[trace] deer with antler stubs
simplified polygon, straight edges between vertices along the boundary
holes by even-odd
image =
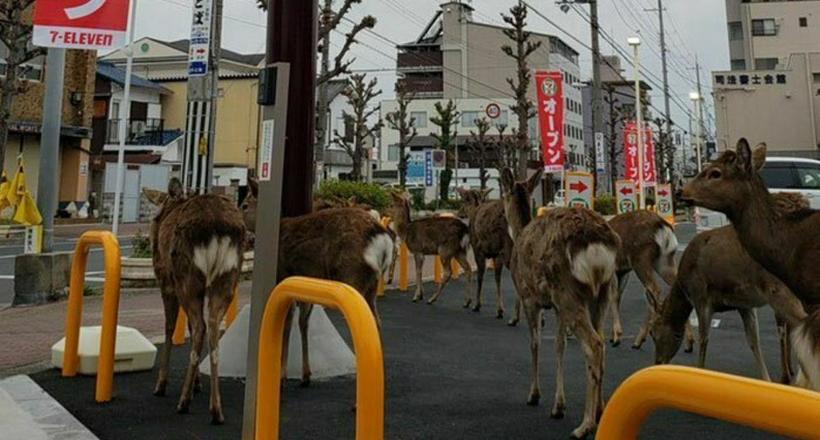
[[[454,258],[466,273],[468,286],[472,284],[472,270],[467,258],[467,254],[470,244],[469,229],[462,221],[456,218],[442,217],[431,217],[412,220],[410,214],[410,199],[409,194],[390,193],[393,199],[392,214],[393,225],[397,234],[406,245],[414,257],[416,272],[416,292],[413,298],[413,302],[417,302],[423,299],[422,273],[425,256],[430,255],[439,255],[444,269],[444,277],[435,294],[428,300],[428,304],[433,304],[439,297],[452,276],[451,263]],[[467,288],[464,307],[469,307],[473,298]]]
[[[617,257],[618,265],[617,275],[618,281],[618,289],[611,305],[613,316],[613,335],[611,341],[613,347],[620,345],[623,332],[620,315],[621,298],[626,287],[629,274],[634,271],[644,286],[648,304],[648,317],[631,346],[637,350],[641,347],[647,336],[648,327],[660,303],[661,291],[655,279],[655,274],[659,275],[670,287],[675,279],[677,269],[675,260],[678,244],[673,228],[661,217],[651,211],[637,211],[619,215],[609,221],[610,225],[622,239],[622,245]]]
[[[491,190],[469,190],[458,188],[459,192],[463,201],[463,208],[469,219],[469,233],[471,245],[474,253],[477,269],[477,281],[473,311],[479,311],[482,304],[482,289],[487,259],[493,260],[494,271],[497,295],[497,318],[502,320],[505,310],[501,283],[503,270],[505,266],[509,267],[509,259],[512,249],[512,241],[507,231],[507,223],[504,211],[503,201],[499,200],[488,201],[487,197]]]
[[[170,181],[167,193],[145,190],[146,197],[160,208],[151,228],[154,267],[162,295],[165,313],[165,344],[160,355],[159,373],[154,392],[158,396],[165,396],[168,380],[168,367],[173,335],[180,305],[187,315],[191,334],[191,349],[189,363],[177,409],[181,413],[187,413],[194,389],[199,387],[198,367],[207,329],[211,373],[210,404],[212,423],[219,424],[224,422],[219,386],[218,363],[218,347],[220,325],[231,302],[238,282],[243,258],[243,245],[246,230],[241,213],[236,205],[227,198],[214,195],[202,195],[186,196],[179,180],[175,178]],[[207,299],[208,319],[206,326],[204,309]]]
[[[740,242],[753,259],[783,282],[802,302],[811,314],[794,328],[791,335],[793,347],[797,355],[801,369],[796,382],[804,386],[820,390],[820,305],[820,231],[820,212],[808,209],[787,213],[778,212],[776,199],[772,197],[758,171],[765,165],[766,145],[761,143],[753,153],[747,140],[741,139],[738,143],[735,151],[726,151],[715,161],[706,166],[704,170],[684,188],[682,196],[700,206],[722,212],[727,215],[736,231]]]
[[[582,438],[594,431],[603,409],[604,340],[602,335],[605,312],[616,285],[617,254],[620,246],[620,238],[599,214],[583,208],[557,208],[549,211],[542,217],[532,219],[530,199],[541,178],[541,170],[524,182],[516,182],[511,170],[505,169],[502,174],[503,199],[510,232],[514,241],[511,265],[513,279],[529,325],[532,362],[531,387],[527,404],[537,405],[540,398],[539,376],[539,350],[541,339],[541,315],[544,308],[555,308],[558,322],[556,338],[557,376],[555,402],[550,416],[562,419],[565,409],[563,356],[568,332],[572,332],[581,342],[586,356],[587,372],[587,389],[585,410],[582,423],[571,434],[576,438]]]

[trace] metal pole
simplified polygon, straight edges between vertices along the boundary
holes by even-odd
[[[124,83],[123,100],[119,109],[119,140],[115,195],[112,224],[112,233],[117,237],[119,228],[122,193],[124,189],[124,156],[128,119],[130,116],[130,101],[131,79],[133,67],[133,43],[135,36],[135,25],[137,0],[132,0],[129,18],[129,35],[127,43],[124,50],[127,58],[126,67],[126,77]]]
[[[455,167],[454,174],[455,184],[455,188],[459,188],[459,158],[458,135],[457,131],[454,132],[455,156]],[[449,187],[447,191],[449,195]]]
[[[219,75],[219,67],[221,55],[221,41],[223,6],[224,0],[215,0],[215,11],[212,24],[211,53],[210,57],[211,91],[210,101],[211,105],[209,117],[208,148],[206,168],[203,172],[205,179],[204,190],[209,193],[212,192],[214,161],[217,129],[217,111],[219,95],[218,91]]]
[[[65,49],[57,48],[49,48],[46,63],[46,82],[43,112],[43,121],[39,168],[37,201],[38,207],[43,217],[43,239],[42,252],[49,253],[53,251],[53,240],[54,218],[57,208],[60,171],[59,165],[60,159],[60,132],[62,121],[63,90],[65,62]]]
[[[696,134],[696,147],[697,161],[698,173],[702,172],[702,162],[703,158],[702,151],[702,121],[699,116],[698,120]],[[702,114],[701,111],[701,99],[703,99],[699,96],[694,102],[695,110],[696,114]]]
[[[664,162],[669,152],[665,149],[672,149],[671,135],[672,131],[672,126],[670,104],[670,96],[668,78],[667,51],[665,35],[663,7],[662,0],[658,0],[658,7],[660,31],[660,40],[662,59],[662,68],[665,106],[666,134],[664,145],[662,145],[663,156]],[[667,182],[671,181],[671,163],[664,166]]]
[[[329,139],[328,102],[329,98],[328,93],[329,91],[327,79],[318,88],[316,140],[315,141],[314,151],[316,167],[314,183],[317,189],[322,179],[322,175],[319,171],[324,161],[324,152]],[[325,78],[330,70],[330,50],[331,36],[332,32],[328,31],[323,37],[322,45],[320,77]],[[332,21],[332,4],[333,0],[324,0],[324,5],[321,12],[321,18],[323,25]]]
[[[592,68],[593,72],[592,101],[593,141],[596,137],[599,132],[603,136],[603,113],[602,90],[601,65],[599,34],[598,7],[597,0],[590,0],[590,19],[592,36],[591,41],[593,60]],[[593,146],[591,155],[593,164],[592,169],[594,182],[596,187],[598,186],[597,165],[597,152],[595,146]]]
[[[698,144],[702,150],[703,146],[704,126],[704,120],[703,107],[704,99],[702,91],[701,84],[699,62],[697,55],[696,56],[696,76],[698,99]],[[698,157],[702,162],[702,151],[699,151]],[[699,173],[701,169],[699,166]]]
[[[637,124],[638,152],[638,157],[639,177],[638,181],[639,185],[639,207],[642,211],[645,207],[644,168],[643,170],[644,154],[644,138],[643,115],[641,90],[639,45],[635,44],[634,49],[635,81],[635,103]]]

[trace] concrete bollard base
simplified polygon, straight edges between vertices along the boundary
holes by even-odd
[[[70,253],[53,253],[47,254],[18,255],[15,259],[15,277],[13,306],[42,304],[66,297],[70,279],[71,257]]]

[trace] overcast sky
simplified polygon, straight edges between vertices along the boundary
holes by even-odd
[[[695,89],[694,55],[699,56],[704,93],[710,93],[710,71],[728,69],[729,57],[724,2],[717,0],[663,0],[666,11],[667,40],[670,53],[670,88],[679,105],[672,104],[673,120],[686,128],[688,120],[681,107],[690,108],[689,92]],[[439,0],[363,0],[362,4],[355,7],[350,16],[354,20],[368,13],[379,20],[375,30],[380,36],[365,34],[361,39],[364,44],[355,48],[354,55],[357,59],[353,69],[395,69],[395,50],[390,42],[404,42],[415,39],[443,1]],[[631,54],[625,40],[639,30],[643,40],[642,54],[648,79],[660,83],[661,69],[658,30],[658,13],[645,10],[658,8],[658,0],[598,0],[601,28],[615,42]],[[138,0],[137,35],[169,40],[188,38],[192,0]],[[264,13],[257,9],[255,0],[226,0],[223,47],[245,53],[264,52]],[[526,0],[534,7],[585,44],[589,45],[589,25],[578,11],[561,12],[552,0]],[[529,24],[532,30],[557,35],[581,53],[581,69],[584,79],[591,78],[591,56],[588,50],[540,17],[530,12]],[[474,21],[501,24],[500,13],[509,9],[518,0],[474,0],[472,4],[476,9]],[[386,97],[391,96],[395,77],[393,72],[370,72],[378,76]],[[653,86],[653,104],[662,109],[662,90]],[[609,43],[602,39],[602,53],[614,53]],[[343,37],[334,33],[335,41],[332,45],[338,48]],[[340,30],[346,32],[352,25],[344,21]],[[632,71],[625,62],[621,64],[627,68],[626,75],[631,79]],[[579,5],[578,9],[587,13],[588,7]]]

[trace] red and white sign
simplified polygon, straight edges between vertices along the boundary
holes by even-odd
[[[261,136],[262,140],[259,152],[259,167],[258,171],[259,177],[259,181],[270,181],[272,177],[273,155],[275,128],[275,120],[264,120],[262,123],[262,129]]]
[[[552,71],[537,71],[535,76],[538,99],[538,111],[542,145],[542,152],[544,163],[545,172],[559,172],[563,170],[565,165],[564,118],[563,77],[562,72]]]
[[[626,125],[624,134],[625,152],[625,165],[626,179],[631,180],[637,183],[639,180],[638,167],[639,169],[638,152],[639,144],[637,126],[636,122],[631,122]],[[644,129],[643,181],[645,186],[654,186],[657,180],[654,142],[652,129],[648,127]]]
[[[51,47],[96,50],[105,50],[121,48],[125,44],[129,10],[129,0],[36,0],[33,22],[33,44],[43,47]]]
[[[620,180],[616,182],[616,192],[617,210],[618,214],[622,214],[632,212],[636,210],[638,205],[637,201],[637,191],[635,182],[630,180]]]
[[[566,199],[568,207],[581,207],[589,209],[593,209],[594,205],[594,179],[592,174],[579,172],[569,172],[566,176]]]
[[[671,184],[659,184],[656,188],[656,206],[658,215],[659,215],[671,223],[674,223],[674,210],[672,189]]]
[[[496,119],[500,117],[501,115],[501,107],[496,103],[491,103],[486,106],[485,112],[488,117],[492,119]]]

